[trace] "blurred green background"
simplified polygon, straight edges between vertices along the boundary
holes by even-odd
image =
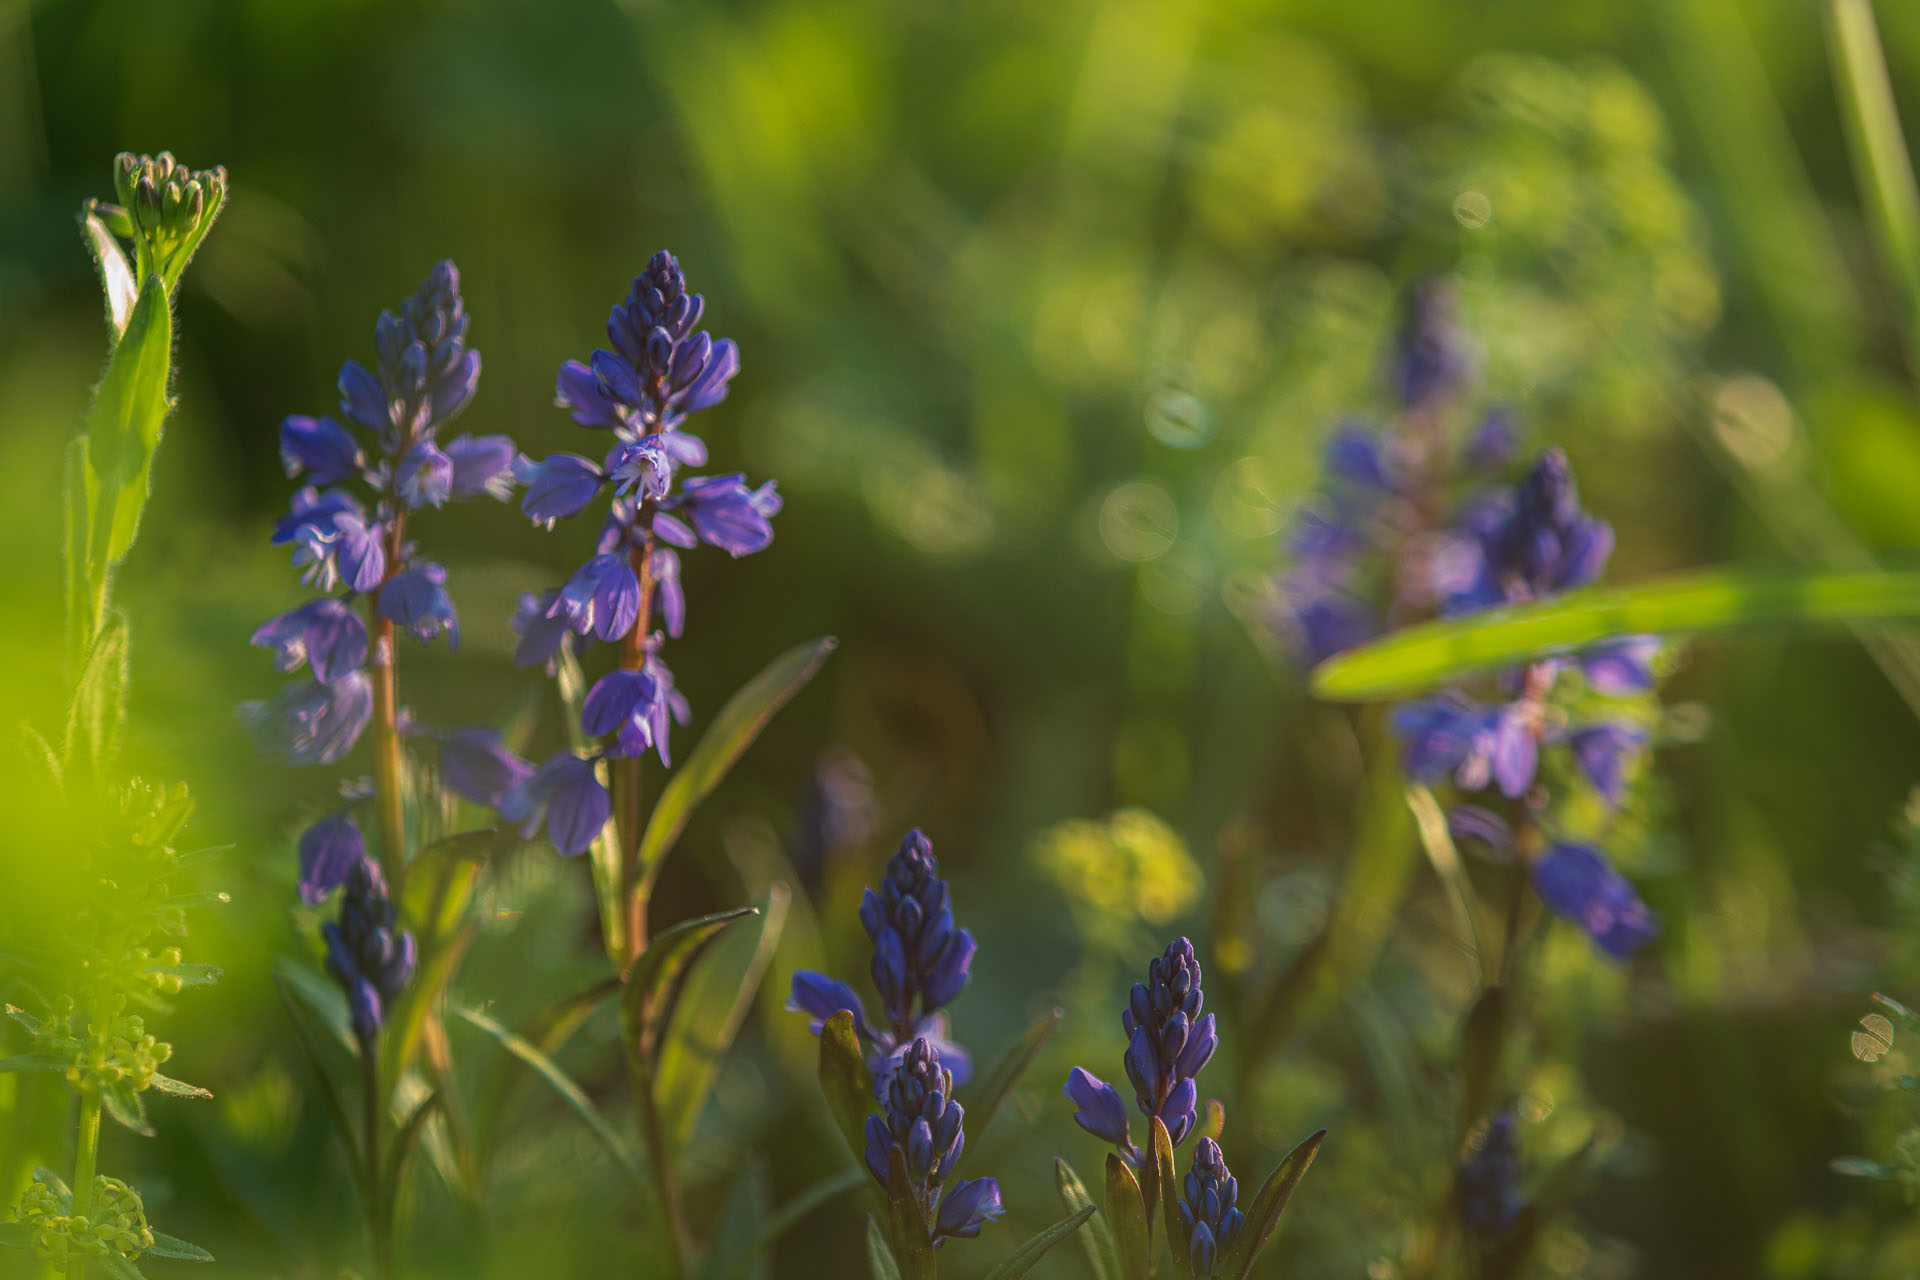
[[[966,1277],[1056,1213],[1050,1156],[1098,1167],[1056,1086],[1068,1062],[1117,1069],[1123,984],[1176,929],[1192,931],[1242,1043],[1262,984],[1318,928],[1353,847],[1364,772],[1352,714],[1310,702],[1260,620],[1277,542],[1340,415],[1375,411],[1400,288],[1420,273],[1451,273],[1485,354],[1485,395],[1572,454],[1589,505],[1620,531],[1612,580],[1721,561],[1840,563],[1920,545],[1920,416],[1849,168],[1816,6],[1809,0],[1620,0],[1617,4],[907,0],[446,0],[0,2],[0,658],[8,722],[58,720],[59,456],[105,357],[100,298],[72,218],[124,148],[228,167],[234,192],[180,299],[178,398],[144,531],[119,587],[136,629],[130,763],[198,795],[197,842],[239,846],[207,879],[235,900],[197,923],[195,953],[228,973],[168,1021],[178,1071],[219,1096],[159,1108],[155,1141],[110,1132],[104,1162],[143,1188],[154,1221],[215,1251],[226,1275],[327,1276],[360,1257],[351,1187],[268,977],[274,956],[309,952],[313,919],[293,912],[293,841],[337,779],[260,762],[231,710],[278,683],[248,632],[303,596],[266,529],[290,492],[275,455],[281,416],[329,411],[339,362],[370,357],[372,323],[444,256],[458,261],[485,373],[462,429],[507,432],[536,457],[581,441],[551,397],[555,367],[603,343],[602,319],[653,249],[672,247],[745,370],[703,428],[719,466],[777,478],[789,501],[767,555],[687,558],[688,631],[669,656],[700,725],[733,687],[792,642],[830,631],[843,646],[700,816],[664,882],[663,920],[796,881],[795,922],[690,1160],[698,1221],[713,1222],[731,1169],[764,1159],[781,1199],[839,1165],[800,1020],[777,1009],[796,964],[862,974],[856,895],[909,824],[929,831],[982,951],[955,1027],[987,1059],[1050,1003],[1070,1011],[1061,1038],[974,1158],[1006,1186],[1011,1219],[942,1261]],[[1876,984],[1920,996],[1876,858],[1920,769],[1914,641],[1888,633],[1873,654],[1843,637],[1747,638],[1688,650],[1626,861],[1669,926],[1658,952],[1623,973],[1563,937],[1543,957],[1542,1069],[1526,1096],[1538,1144],[1562,1142],[1556,1112],[1609,1135],[1599,1173],[1544,1257],[1550,1275],[1609,1277],[1895,1276],[1920,1267],[1900,1193],[1829,1173],[1831,1156],[1883,1149],[1892,1128],[1846,1038]],[[1386,873],[1378,944],[1236,1084],[1233,1039],[1207,1085],[1231,1093],[1229,1152],[1254,1179],[1313,1126],[1335,1130],[1281,1241],[1287,1275],[1391,1277],[1425,1191],[1405,1165],[1465,992],[1434,957],[1444,909],[1424,864]],[[423,1275],[606,1274],[645,1252],[641,1221],[601,1156],[543,1094],[526,1092],[484,1224],[420,1170],[412,1227]],[[490,502],[421,521],[463,616],[463,649],[405,653],[405,697],[432,721],[530,722],[540,747],[561,740],[552,694],[506,660],[517,592],[556,583],[588,550],[584,525],[544,535]],[[492,920],[456,990],[522,1014],[596,972],[587,869],[529,847],[492,882]],[[847,1197],[788,1237],[776,1274],[841,1274],[859,1266],[859,1201]],[[1880,6],[1895,89],[1920,125],[1920,7]],[[597,1097],[620,1095],[610,1023],[581,1034],[567,1062]],[[58,832],[28,826],[0,851],[0,885],[62,855]],[[822,790],[862,819],[821,837]],[[1040,1274],[1085,1274],[1070,1248]]]

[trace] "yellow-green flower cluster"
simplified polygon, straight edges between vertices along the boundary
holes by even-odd
[[[89,1216],[71,1213],[71,1197],[61,1187],[38,1175],[25,1191],[15,1212],[16,1219],[33,1230],[33,1252],[44,1261],[63,1267],[70,1259],[112,1255],[130,1261],[153,1247],[154,1241],[139,1193],[122,1181],[98,1175],[93,1183],[93,1211]]]

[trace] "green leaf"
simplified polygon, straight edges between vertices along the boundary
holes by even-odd
[[[101,279],[112,343],[117,344],[125,331],[139,293],[133,272],[118,241],[95,202],[88,201],[80,217],[83,236]]]
[[[661,1042],[656,1071],[656,1095],[666,1130],[683,1150],[693,1134],[725,1055],[744,1024],[784,928],[789,899],[788,886],[778,882],[770,887],[754,924],[732,932],[715,943],[712,955],[691,972]]]
[[[926,1219],[915,1195],[903,1148],[896,1144],[890,1146],[886,1199],[889,1221],[889,1235],[903,1280],[931,1280],[934,1274],[933,1252]]]
[[[211,1262],[216,1260],[212,1254],[201,1247],[167,1234],[155,1231],[150,1252],[152,1256],[188,1261]]]
[[[467,1022],[492,1036],[511,1054],[533,1068],[574,1112],[611,1156],[638,1195],[644,1200],[651,1194],[637,1164],[624,1142],[584,1092],[570,1076],[536,1047],[484,1013],[469,1009],[457,1009],[456,1013]]]
[[[840,1010],[824,1022],[819,1037],[819,1080],[833,1116],[856,1162],[864,1162],[866,1118],[874,1112],[874,1085],[854,1031],[852,1011]]]
[[[975,1140],[983,1133],[1020,1078],[1056,1032],[1064,1015],[1063,1010],[1056,1007],[1043,1013],[1030,1024],[1015,1043],[982,1078],[966,1100],[967,1118]]]
[[[36,1051],[0,1058],[0,1073],[55,1072],[64,1073],[71,1062],[66,1056],[49,1052]]]
[[[1589,588],[1545,600],[1407,628],[1331,658],[1316,667],[1311,678],[1316,695],[1334,700],[1364,700],[1410,696],[1471,674],[1574,651],[1613,638],[1645,634],[1667,635],[1719,629],[1850,622],[1920,616],[1920,572],[1711,570],[1617,588]]]
[[[37,1166],[33,1171],[32,1180],[50,1188],[61,1203],[63,1212],[71,1212],[71,1201],[72,1195],[70,1187],[58,1173],[44,1166]]]
[[[135,1265],[116,1254],[108,1254],[93,1256],[89,1260],[100,1267],[106,1274],[118,1280],[146,1280]]]
[[[1844,1176],[1885,1181],[1898,1180],[1899,1172],[1896,1168],[1865,1157],[1846,1156],[1832,1158],[1827,1164],[1831,1171]]]
[[[115,610],[98,619],[69,704],[64,747],[67,761],[83,760],[100,772],[112,755],[124,717],[126,691],[129,677],[129,637],[125,617]]]
[[[1106,1157],[1105,1215],[1112,1229],[1122,1280],[1147,1280],[1151,1271],[1151,1240],[1141,1187],[1132,1169],[1115,1153],[1109,1152]]]
[[[840,1170],[796,1195],[764,1219],[747,1252],[747,1257],[737,1261],[731,1275],[738,1276],[745,1269],[747,1258],[760,1256],[785,1232],[817,1208],[837,1197],[864,1184],[870,1176],[863,1165]]]
[[[869,1214],[867,1234],[867,1254],[872,1280],[902,1280],[901,1273],[876,1220]]]
[[[1259,1255],[1278,1228],[1281,1216],[1293,1191],[1311,1164],[1326,1134],[1326,1130],[1320,1130],[1298,1145],[1278,1166],[1246,1209],[1241,1233],[1219,1264],[1218,1274],[1229,1280],[1245,1280],[1252,1272]]]
[[[396,1131],[388,1153],[383,1185],[398,1193],[406,1164],[426,1122],[443,1100],[442,1091],[436,1088],[419,1102]]]
[[[1163,1224],[1176,1280],[1193,1280],[1191,1261],[1186,1250],[1177,1244],[1184,1238],[1183,1222],[1179,1209],[1179,1181],[1174,1162],[1170,1136],[1162,1120],[1155,1115],[1149,1122],[1150,1135],[1149,1156],[1153,1165]]]
[[[150,1086],[155,1090],[168,1096],[201,1099],[210,1099],[214,1096],[211,1091],[155,1072]]]
[[[183,963],[177,965],[155,968],[153,972],[178,978],[183,989],[204,986],[214,985],[223,974],[223,970],[217,966],[201,963]]]
[[[24,1028],[30,1034],[37,1034],[44,1024],[43,1020],[21,1008],[9,1003],[4,1006],[4,1012],[8,1018]]]
[[[167,392],[171,369],[172,320],[166,286],[159,276],[149,276],[140,289],[120,342],[116,345],[89,414],[87,435],[87,491],[90,495],[87,552],[95,620],[103,613],[106,572],[130,550],[149,493],[152,462],[171,403]]]
[[[764,1162],[756,1159],[745,1163],[735,1178],[701,1273],[705,1280],[730,1280],[739,1275],[751,1280],[768,1280],[768,1261],[758,1250],[758,1238],[767,1216],[770,1199]]]
[[[408,866],[404,894],[405,918],[417,927],[422,947],[453,932],[462,916],[481,866],[499,850],[515,841],[517,833],[492,827],[459,832],[436,841],[422,849]]]
[[[747,906],[678,922],[654,937],[632,968],[622,1000],[629,1014],[644,1006],[648,1020],[643,1032],[650,1044],[657,1044],[662,1030],[669,1024],[679,995],[693,966],[708,946],[730,925],[759,914],[758,909]]]
[[[305,970],[283,959],[276,962],[273,977],[274,986],[295,1030],[296,1038],[322,1086],[322,1095],[339,1136],[349,1155],[349,1166],[357,1188],[364,1201],[368,1190],[366,1162],[360,1148],[358,1137],[337,1088],[301,1015],[302,1006],[326,1023],[329,1017],[320,1008],[318,993],[308,994],[301,986],[312,976]],[[338,1013],[343,1020],[346,1016],[343,998]],[[351,1038],[344,1026],[336,1033]]]
[[[404,1076],[411,1066],[429,1017],[434,1016],[451,981],[480,927],[480,920],[470,918],[452,937],[440,940],[436,945],[422,948],[420,965],[399,1001],[389,1015],[386,1036],[391,1050],[387,1064],[394,1080]]]
[[[1094,1213],[1087,1220],[1086,1226],[1079,1238],[1096,1280],[1121,1280],[1122,1272],[1116,1241],[1104,1214]],[[1056,1186],[1063,1205],[1070,1214],[1085,1208],[1094,1208],[1094,1202],[1076,1172],[1062,1159],[1055,1158]]]
[[[143,1137],[154,1137],[154,1132],[147,1118],[143,1098],[134,1090],[129,1082],[122,1081],[106,1087],[100,1091],[100,1098],[106,1113],[122,1126]]]
[[[1096,1207],[1089,1203],[1031,1237],[988,1273],[985,1280],[1017,1280],[1026,1275],[1046,1252],[1087,1223],[1097,1212]]]
[[[777,658],[727,700],[685,762],[671,775],[651,813],[640,844],[639,857],[643,884],[650,884],[664,857],[682,833],[694,809],[708,796],[773,717],[811,678],[838,643],[833,637],[825,637],[796,646]]]
[[[296,997],[334,1036],[347,1051],[357,1056],[358,1048],[344,994],[324,975],[283,955],[274,962],[274,977],[290,997]]]

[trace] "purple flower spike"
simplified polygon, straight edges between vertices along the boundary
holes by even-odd
[[[372,686],[364,671],[354,671],[329,684],[316,680],[290,684],[268,701],[244,703],[238,710],[241,721],[253,727],[263,753],[289,765],[333,764],[346,755],[362,734],[372,714]]]
[[[624,637],[637,621],[641,595],[639,582],[625,556],[604,552],[591,559],[579,569],[561,590],[552,607],[557,614],[566,618],[577,635],[593,635],[604,642],[614,642]]]
[[[611,800],[597,776],[594,761],[566,753],[554,756],[506,793],[498,808],[503,819],[522,824],[523,835],[531,837],[544,819],[549,838],[560,853],[573,857],[589,849],[611,815]]]
[[[537,464],[523,457],[514,463],[514,477],[527,488],[522,500],[522,513],[536,524],[549,528],[558,520],[570,517],[585,509],[607,481],[605,473],[589,459],[570,453],[558,453]]]
[[[317,418],[295,415],[284,420],[280,430],[281,457],[288,477],[296,477],[306,472],[311,484],[318,486],[336,485],[359,475],[364,465],[364,455],[358,442],[339,424],[330,418]]]
[[[364,857],[347,871],[339,921],[323,923],[322,930],[327,946],[327,970],[346,992],[355,1033],[364,1053],[371,1051],[387,1010],[404,989],[413,972],[418,957],[412,935],[397,926],[395,911],[378,866]]]
[[[1185,937],[1174,940],[1162,955],[1150,963],[1147,982],[1135,984],[1121,1022],[1130,1044],[1123,1060],[1142,1115],[1161,1118],[1176,1146],[1185,1138],[1197,1119],[1197,1073],[1205,1066],[1217,1044],[1213,1014],[1202,1015],[1201,969],[1191,944]]]
[[[1077,1066],[1071,1069],[1062,1093],[1076,1106],[1074,1120],[1085,1130],[1127,1152],[1136,1151],[1130,1139],[1130,1125],[1125,1105],[1117,1089]]]
[[[299,843],[299,895],[307,905],[317,905],[346,880],[352,868],[366,859],[365,843],[361,832],[350,813],[334,813],[317,821],[303,834]]]
[[[1459,1169],[1457,1178],[1462,1214],[1469,1228],[1487,1238],[1499,1238],[1512,1226],[1523,1206],[1519,1186],[1522,1170],[1517,1143],[1517,1124],[1512,1110],[1504,1108],[1494,1115],[1476,1151]]]
[[[828,1018],[843,1010],[851,1012],[856,1035],[862,1040],[870,1040],[873,1034],[868,1025],[862,1001],[848,985],[823,974],[809,971],[797,971],[793,976],[788,1002],[785,1007],[787,1011],[805,1013],[811,1018],[810,1029],[817,1036]]]
[[[1658,935],[1658,923],[1631,886],[1594,848],[1583,844],[1558,843],[1533,866],[1534,888],[1548,908],[1582,928],[1603,952],[1616,960],[1623,960]]]
[[[380,614],[424,642],[430,641],[444,630],[448,633],[450,647],[458,648],[458,621],[450,598],[445,588],[446,572],[441,565],[422,561],[408,570],[389,579],[380,590],[378,606]]]
[[[965,1148],[964,1109],[952,1099],[953,1075],[942,1067],[940,1051],[924,1037],[905,1048],[882,1090],[882,1113],[867,1118],[865,1162],[870,1173],[885,1187],[894,1149],[904,1154],[913,1196],[932,1243],[937,1247],[944,1239],[971,1237],[1000,1212],[999,1186],[989,1178],[953,1184],[942,1201],[941,1189]]]
[[[1178,1203],[1183,1229],[1187,1236],[1188,1258],[1195,1280],[1210,1280],[1219,1262],[1231,1248],[1239,1234],[1245,1218],[1237,1206],[1237,1181],[1232,1175],[1215,1140],[1203,1137],[1196,1145],[1192,1165],[1183,1183]]]

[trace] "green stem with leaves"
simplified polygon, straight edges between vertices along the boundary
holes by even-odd
[[[81,1093],[79,1121],[76,1138],[75,1170],[72,1191],[72,1212],[77,1217],[91,1218],[93,1193],[97,1167],[98,1145],[101,1127],[102,1103],[98,1089],[88,1089]],[[86,1258],[77,1256],[68,1263],[67,1280],[82,1280],[86,1269]]]

